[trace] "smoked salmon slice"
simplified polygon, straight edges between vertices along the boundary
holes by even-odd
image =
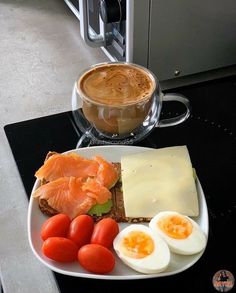
[[[98,168],[97,174],[96,177],[97,181],[100,182],[101,185],[103,185],[109,189],[113,187],[117,182],[119,178],[119,175],[117,170],[112,163],[109,162],[104,159],[100,156],[97,156],[93,157],[93,160],[97,162],[99,167]]]
[[[82,178],[70,177],[62,177],[51,182],[44,184],[34,191],[33,196],[34,197],[47,200],[47,204],[54,209],[59,213],[65,213],[72,219],[81,214],[85,214],[89,211],[91,207],[100,202],[105,202],[111,197],[111,193],[108,189],[101,185],[93,179],[89,179],[84,182]],[[96,186],[96,188],[93,187]]]
[[[39,199],[39,206],[42,212],[51,215],[58,213],[62,213],[66,214],[72,219],[81,214],[85,214],[96,204],[103,204],[113,197],[109,189],[115,185],[120,176],[115,165],[107,161],[103,158],[99,156],[89,159],[83,157],[74,152],[65,154],[55,153],[50,152],[47,157],[43,165],[36,171],[35,176],[40,180],[42,184],[38,189],[34,191],[33,196],[34,197]]]
[[[75,153],[63,154],[55,153],[48,158],[35,174],[36,177],[41,180],[45,180],[48,182],[53,181],[59,178],[64,177],[79,177],[83,179],[87,179],[89,177],[95,177],[98,171],[99,165],[97,161],[84,158]]]
[[[111,198],[111,192],[104,186],[99,183],[96,179],[88,178],[86,182],[85,181],[82,187],[82,190],[86,191],[88,196],[95,199],[98,204],[103,204],[108,201],[107,200]]]

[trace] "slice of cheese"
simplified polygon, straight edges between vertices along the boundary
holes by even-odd
[[[188,150],[186,146],[177,146],[145,151],[141,153],[124,156],[121,158],[122,180],[122,184],[125,212],[127,217],[154,217],[158,212],[167,210],[174,211],[190,216],[197,216],[199,213],[198,199],[195,181],[193,177],[193,170]]]

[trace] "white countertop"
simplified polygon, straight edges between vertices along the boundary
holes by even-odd
[[[80,71],[92,64],[108,60],[100,49],[92,49],[85,45],[79,34],[79,22],[62,0],[41,1],[27,0],[2,0],[0,4],[0,125],[0,159],[0,229],[1,233],[0,242],[0,275],[4,293],[20,292],[25,293],[48,292],[53,293],[58,291],[52,272],[41,264],[33,254],[29,246],[27,236],[27,216],[28,200],[6,137],[3,127],[7,124],[71,110],[71,92],[74,81]]]

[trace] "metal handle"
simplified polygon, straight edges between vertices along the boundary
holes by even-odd
[[[80,32],[82,37],[86,43],[88,45],[91,47],[98,47],[105,46],[105,34],[103,35],[101,34],[91,33],[89,28],[88,13],[88,0],[79,0],[80,21]]]
[[[173,93],[169,94],[165,94],[163,97],[163,102],[166,101],[176,101],[180,102],[185,105],[186,109],[185,113],[182,114],[175,117],[160,120],[156,126],[157,127],[166,127],[173,126],[179,124],[183,122],[190,116],[191,108],[190,103],[188,99],[182,95]]]

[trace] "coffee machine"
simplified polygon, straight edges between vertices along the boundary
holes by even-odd
[[[235,1],[229,0],[224,2],[217,0],[213,2],[209,0],[201,1],[186,0],[178,2],[159,0],[136,1],[132,0],[64,0],[80,21],[80,32],[87,45],[101,48],[111,61],[123,61],[136,63],[146,67],[154,72],[160,81],[163,89],[180,86],[231,75],[236,73],[236,16]]]

